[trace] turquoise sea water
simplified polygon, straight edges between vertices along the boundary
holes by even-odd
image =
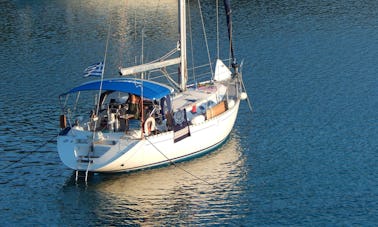
[[[17,0],[13,1],[0,1],[0,63],[3,67],[0,71],[0,171],[0,215],[1,225],[69,225],[73,226],[130,225],[242,225],[246,226],[277,225],[305,226],[310,225],[376,225],[378,221],[378,90],[378,3],[374,1],[232,1],[234,18],[234,45],[239,62],[243,61],[244,80],[254,110],[251,114],[246,103],[242,103],[234,130],[225,144],[215,152],[198,159],[175,166],[130,174],[96,175],[86,184],[75,184],[73,173],[60,162],[57,152],[55,138],[58,132],[59,107],[58,95],[73,86],[85,81],[80,74],[85,67],[103,58],[109,22],[112,21],[106,75],[116,75],[118,66],[134,61],[140,46],[141,30],[134,31],[134,27],[145,27],[145,59],[150,60],[175,47],[177,32],[175,1],[141,1],[139,6],[131,1],[28,1]],[[213,10],[209,0],[202,3],[204,14],[210,16]],[[210,26],[209,41],[214,44],[216,26]],[[181,170],[186,170],[213,185],[208,184]],[[205,63],[208,57],[205,53],[199,63]],[[193,28],[193,34],[199,33],[202,28]],[[196,1],[190,1],[194,13]],[[213,22],[216,18],[212,17],[205,22]],[[169,24],[167,31],[161,28]],[[222,41],[221,48],[227,48]]]

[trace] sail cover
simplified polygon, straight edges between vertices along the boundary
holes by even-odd
[[[150,99],[159,99],[173,92],[173,88],[166,85],[151,81],[129,78],[118,78],[116,79],[107,79],[102,81],[100,80],[88,82],[74,88],[67,92],[60,95],[61,96],[67,95],[67,94],[81,91],[96,90],[107,90],[116,91],[134,94]]]

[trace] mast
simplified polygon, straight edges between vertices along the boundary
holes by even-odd
[[[180,13],[179,19],[180,23],[179,24],[180,28],[179,33],[180,31],[180,79],[179,77],[180,88],[182,91],[186,90],[187,74],[187,68],[186,47],[186,5],[185,0],[179,0],[179,15]]]

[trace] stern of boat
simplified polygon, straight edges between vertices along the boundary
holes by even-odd
[[[140,137],[133,135],[122,133],[108,133],[85,131],[79,128],[73,128],[65,135],[59,135],[57,141],[59,157],[65,165],[74,170],[83,171],[95,172],[103,167],[116,160],[140,141]]]

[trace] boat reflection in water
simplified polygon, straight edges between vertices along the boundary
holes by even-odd
[[[245,173],[244,162],[238,139],[234,131],[223,146],[211,154],[195,160],[173,166],[128,174],[102,174],[96,175],[90,180],[86,191],[92,193],[96,198],[91,198],[92,208],[98,223],[139,224],[148,224],[152,225],[189,223],[196,224],[221,224],[225,221],[235,221],[240,215],[240,207],[234,205],[240,203],[243,189],[240,182],[244,181]]]

